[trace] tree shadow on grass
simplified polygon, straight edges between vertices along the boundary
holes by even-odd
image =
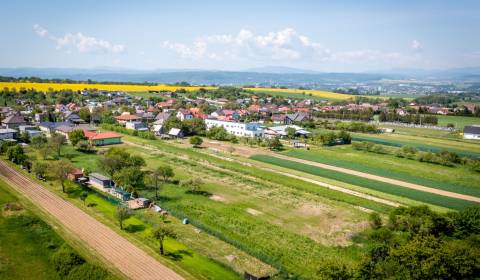
[[[209,197],[213,194],[207,191],[199,190],[196,191],[188,190],[185,193],[189,194],[198,195]]]
[[[184,257],[185,256],[192,256],[192,254],[190,251],[186,250],[177,250],[173,252],[169,252],[165,253],[165,256],[173,260],[174,261],[181,261]]]
[[[124,228],[125,231],[131,233],[139,232],[145,230],[146,227],[145,226],[140,224],[141,225],[134,224],[136,225],[131,224]]]

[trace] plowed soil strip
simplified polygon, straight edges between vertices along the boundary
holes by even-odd
[[[20,172],[12,168],[2,161],[0,161],[0,178],[24,195],[48,214],[54,217],[60,224],[90,247],[106,261],[115,267],[130,279],[156,279],[175,280],[183,278],[169,268],[162,264],[106,226],[93,218],[72,204],[63,199]]]

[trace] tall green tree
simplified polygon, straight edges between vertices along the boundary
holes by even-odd
[[[68,175],[76,168],[68,161],[64,160],[59,160],[54,162],[53,162],[50,167],[51,176],[61,184],[62,190],[65,194],[65,183],[68,179]]]
[[[159,251],[161,255],[164,255],[164,241],[166,238],[170,238],[175,239],[176,235],[174,231],[169,227],[163,223],[160,226],[153,231],[153,236],[159,243]]]
[[[120,229],[123,229],[123,222],[127,219],[132,216],[132,214],[129,208],[123,205],[119,205],[116,209],[115,214],[116,219],[119,221]]]

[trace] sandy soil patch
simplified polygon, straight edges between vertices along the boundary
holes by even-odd
[[[247,208],[246,210],[248,213],[253,215],[256,216],[263,214],[263,212],[250,208]]]

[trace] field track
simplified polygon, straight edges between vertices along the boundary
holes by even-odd
[[[478,197],[467,195],[457,193],[433,188],[420,185],[403,181],[380,176],[345,168],[335,166],[311,161],[277,154],[269,154],[271,156],[281,159],[295,162],[334,171],[356,176],[386,183],[396,185],[402,187],[413,189],[425,192],[433,193],[438,195],[470,201],[480,203],[480,198]]]
[[[93,218],[75,206],[45,188],[17,170],[9,166],[4,162],[0,160],[0,178],[26,197],[46,213],[53,217],[67,230],[87,245],[94,251],[104,260],[117,269],[130,279],[156,279],[175,280],[183,278],[173,271],[162,264],[103,224]]]

